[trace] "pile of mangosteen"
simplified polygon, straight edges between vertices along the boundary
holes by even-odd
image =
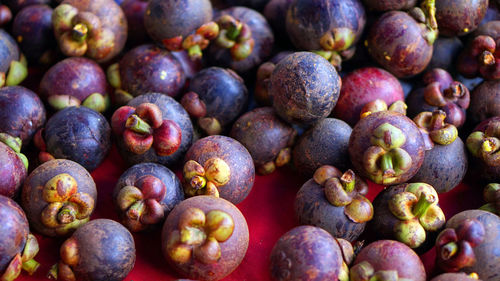
[[[430,281],[500,281],[500,1],[488,0],[2,0],[0,10],[0,281],[33,280],[29,277],[69,281],[125,280],[137,262],[154,261],[164,277],[202,280],[238,280],[228,276],[241,264],[265,255],[267,268],[259,268],[261,280]],[[257,217],[248,222],[238,206],[256,189],[273,188],[258,185],[263,177],[277,178],[291,172],[302,180],[287,191],[291,200],[250,199],[253,210],[273,203],[277,209],[293,205],[295,226],[263,250],[257,242],[274,230],[272,225],[260,225]],[[475,192],[484,205],[450,207],[449,196],[459,185]],[[143,259],[154,248],[162,257]],[[252,226],[266,231],[252,232]]]

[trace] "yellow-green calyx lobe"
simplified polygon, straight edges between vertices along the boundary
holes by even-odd
[[[189,196],[202,195],[210,195],[219,197],[219,193],[218,188],[225,186],[230,181],[231,175],[231,169],[225,160],[217,157],[213,157],[204,162],[204,167],[194,160],[190,160],[186,162],[183,169],[184,187],[185,194]]]

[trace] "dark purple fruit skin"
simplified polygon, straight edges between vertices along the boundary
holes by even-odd
[[[281,38],[277,43],[281,42],[283,39],[288,41],[288,36],[286,32],[286,17],[287,11],[289,6],[293,0],[270,0],[263,10],[263,14],[271,26],[273,30],[276,37]]]
[[[43,98],[47,99],[51,96],[58,95],[69,95],[81,101],[85,100],[90,95],[94,93],[100,93],[101,95],[105,95],[107,91],[106,87],[107,87],[106,75],[100,66],[92,60],[82,57],[72,57],[63,60],[51,67],[44,75],[40,83],[40,93]]]
[[[497,81],[485,81],[476,87],[471,94],[470,106],[468,110],[468,118],[475,124],[476,124],[488,118],[500,115],[500,81],[496,80]]]
[[[363,2],[367,8],[377,11],[402,10],[407,10],[415,6],[417,2],[417,0],[363,0]]]
[[[163,39],[168,39],[180,36],[186,37],[202,25],[212,20],[212,6],[209,0],[183,0],[175,1],[153,0],[148,3],[144,17],[144,24],[147,31],[151,38],[158,43],[161,44]]]
[[[22,161],[11,148],[6,145],[2,142],[0,142],[0,178],[2,179],[0,182],[0,195],[6,196],[12,198],[16,196],[19,192],[21,186],[23,182],[27,176],[27,171]]]
[[[480,280],[487,281],[495,281],[499,279],[500,275],[500,271],[498,270],[498,266],[500,258],[500,219],[497,215],[481,210],[466,210],[455,215],[447,221],[446,228],[457,228],[460,224],[460,223],[466,219],[476,219],[483,224],[486,234],[483,241],[477,246],[473,250],[476,258],[476,262],[473,266],[464,268],[462,270],[463,272],[470,273],[474,272],[478,274]]]
[[[2,231],[0,231],[0,272],[4,272],[7,267],[16,254],[22,253],[29,233],[29,227],[27,218],[20,206],[13,200],[7,197],[0,195],[0,223],[2,226]]]
[[[188,83],[189,84],[190,79],[192,79],[197,73],[203,69],[203,67],[202,60],[198,59],[191,59],[186,51],[178,51],[176,52],[171,52],[171,55],[179,62],[186,77],[186,87]]]
[[[441,68],[450,71],[454,71],[454,63],[463,47],[462,41],[457,37],[439,37],[434,44],[434,48],[432,57],[430,62],[427,68],[429,70],[436,68]]]
[[[373,59],[398,78],[406,78],[417,74],[423,71],[427,66],[432,58],[433,48],[432,44],[429,44],[421,34],[425,31],[411,16],[404,12],[398,11],[391,11],[383,14],[372,26],[368,34],[367,41],[367,47],[369,52]],[[390,61],[386,60],[386,56],[391,57]],[[406,25],[406,29],[402,28]]]
[[[90,171],[92,171],[97,168],[109,152],[111,145],[111,131],[110,126],[104,116],[95,111],[85,107],[68,107],[58,112],[49,119],[44,130],[45,140],[48,152],[56,158],[70,159],[78,163]]]
[[[7,5],[14,14],[21,10],[23,8],[31,5],[42,4],[50,4],[51,0],[4,0],[1,2],[5,5]]]
[[[370,141],[373,130],[384,123],[388,123],[398,128],[406,134],[406,141],[401,147],[412,157],[412,163],[411,167],[406,173],[402,174],[399,182],[405,182],[415,175],[423,162],[425,154],[423,140],[420,131],[412,120],[405,116],[395,112],[389,111],[382,111],[373,113],[359,121],[353,129],[349,142],[349,153],[351,161],[358,174],[364,177],[368,177],[368,176],[363,167],[363,156],[366,150],[372,145]]]
[[[77,265],[72,267],[77,280],[94,280],[105,281],[103,280],[116,281],[123,280],[133,268],[136,260],[136,253],[134,240],[130,232],[120,224],[112,220],[106,219],[94,219],[81,227],[71,236],[76,240],[78,247],[80,260]]]
[[[271,274],[272,280],[308,280],[312,281],[329,280],[338,280],[343,261],[342,252],[336,240],[327,232],[320,228],[312,226],[298,226],[287,232],[277,241],[272,250],[270,257],[270,263],[269,267]]]
[[[217,44],[211,44],[206,53],[210,64],[232,69],[238,73],[245,74],[265,61],[271,54],[274,42],[274,36],[271,28],[266,19],[261,14],[254,10],[244,7],[233,7],[220,12],[219,16],[226,15],[230,15],[241,22],[246,24],[250,27],[252,36],[255,42],[252,52],[247,58],[237,61],[232,58],[229,50],[215,46]]]
[[[162,248],[163,254],[170,266],[182,275],[190,279],[209,281],[220,280],[235,270],[242,261],[248,248],[249,240],[249,231],[245,218],[238,208],[233,205],[229,201],[211,196],[202,195],[189,198],[183,201],[174,208],[163,225],[162,234]],[[193,258],[186,263],[182,264],[175,263],[168,257],[166,244],[174,230],[178,230],[179,220],[181,214],[189,208],[197,208],[202,210],[205,214],[213,210],[220,210],[230,215],[234,222],[234,229],[232,234],[228,240],[219,244],[221,248],[221,257],[217,263],[206,265]]]
[[[352,129],[348,124],[341,120],[333,118],[325,118],[307,131],[299,138],[293,149],[293,158],[294,164],[299,173],[306,178],[311,178],[315,171],[320,167],[324,165],[330,165],[336,167],[342,171],[348,169],[350,165],[348,150],[349,139],[352,131]]]
[[[374,235],[373,240],[391,239],[396,240],[394,228],[395,224],[400,221],[398,218],[393,215],[389,208],[389,200],[395,195],[404,192],[408,184],[402,184],[390,186],[380,192],[373,201],[373,207],[374,211],[373,218],[368,224],[369,233]],[[434,246],[436,238],[440,231],[440,230],[432,232],[426,230],[426,240],[418,247],[412,250],[419,254],[423,254]]]
[[[197,93],[199,97],[206,105],[206,117],[213,117],[217,119],[222,127],[226,126],[237,118],[245,108],[248,100],[248,92],[243,79],[230,69],[225,69],[218,67],[209,67],[199,72],[191,79],[188,90]]]
[[[307,52],[297,52],[286,57],[279,62],[273,72],[270,79],[270,91],[273,97],[273,106],[279,116],[290,123],[294,123],[304,125],[310,125],[328,116],[337,102],[339,95],[341,85],[341,81],[334,67],[326,60],[322,57],[313,53]]]
[[[169,169],[161,165],[154,163],[140,163],[129,168],[119,178],[113,192],[113,200],[116,201],[119,191],[126,186],[135,186],[137,180],[142,177],[150,175],[160,179],[166,188],[166,193],[163,199],[160,203],[164,210],[165,219],[172,209],[180,202],[184,199],[184,193],[180,181],[174,173]]]
[[[180,104],[172,98],[166,95],[158,93],[149,93],[137,97],[128,102],[128,106],[136,107],[143,103],[152,103],[157,105],[162,112],[163,119],[169,119],[175,121],[181,129],[181,144],[178,150],[169,156],[158,156],[153,148],[140,156],[128,151],[123,142],[123,138],[120,138],[117,143],[121,155],[128,164],[128,165],[132,165],[145,162],[155,162],[170,167],[181,161],[184,155],[191,145],[193,140],[193,126],[188,114]]]
[[[356,257],[353,266],[364,261],[369,262],[373,267],[375,271],[388,270],[397,270],[399,278],[409,278],[414,281],[426,281],[426,274],[424,266],[418,255],[410,248],[404,244],[400,242],[392,240],[379,240],[364,247]]]
[[[149,38],[144,25],[144,15],[147,7],[148,1],[142,0],[124,0],[120,5],[124,13],[127,20],[128,28],[128,34],[127,43],[133,46],[136,46],[145,42],[148,41]]]
[[[29,144],[33,136],[38,129],[43,126],[46,120],[46,112],[43,104],[39,97],[35,93],[28,89],[20,86],[8,86],[0,89],[0,121],[0,132],[6,133],[12,136],[21,138],[23,145]]]
[[[220,197],[225,199],[234,204],[238,204],[246,198],[250,192],[253,186],[255,177],[255,169],[251,155],[245,147],[237,141],[229,137],[218,135],[214,135],[203,138],[195,142],[187,152],[184,161],[194,160],[203,166],[206,161],[211,158],[216,157],[220,158],[226,162],[230,168],[230,181],[218,189]]]
[[[12,30],[13,37],[17,40],[21,49],[28,60],[36,62],[47,51],[56,48],[56,43],[52,26],[52,22],[51,18],[53,9],[46,5],[31,5],[21,10],[14,19]]]
[[[32,171],[24,183],[21,196],[21,204],[24,210],[32,228],[43,235],[52,237],[61,236],[55,230],[44,225],[41,220],[41,213],[49,204],[43,198],[43,188],[50,179],[62,173],[66,173],[72,176],[76,181],[78,185],[77,192],[86,193],[90,195],[97,204],[97,192],[95,183],[89,172],[76,162],[64,159],[56,159],[44,163]]]
[[[11,61],[15,61],[19,60],[20,52],[15,40],[11,37],[12,36],[3,29],[0,29],[0,72],[5,72],[9,69]]]
[[[431,150],[426,151],[424,161],[420,169],[410,181],[411,182],[423,182],[432,185],[438,193],[444,193],[450,191],[460,183],[466,174],[468,166],[467,150],[462,140],[458,137],[452,144],[444,145],[435,144]]]
[[[294,204],[295,214],[300,225],[313,225],[321,228],[329,232],[333,237],[345,239],[352,242],[358,238],[364,231],[366,223],[358,223],[353,221],[345,215],[344,211],[345,207],[343,206],[338,207],[330,203],[326,198],[324,188],[315,182],[314,179],[310,179],[304,184],[298,192]]]
[[[145,93],[152,92],[162,93],[174,97],[178,95],[184,86],[186,79],[184,72],[180,64],[171,53],[154,45],[148,44],[139,46],[126,53],[124,57],[120,60],[119,67],[122,89],[134,96],[138,96]]]
[[[290,5],[287,12],[286,23],[286,29],[290,39],[294,46],[301,50],[321,50],[320,39],[324,34],[332,29],[341,27],[348,28],[354,33],[355,38],[353,45],[358,41],[363,31],[366,21],[366,16],[364,8],[360,0],[344,0],[340,1],[334,0],[295,0]]]
[[[231,6],[244,6],[249,7],[256,10],[262,10],[267,3],[271,1],[267,0],[226,0],[225,2]]]
[[[475,279],[470,277],[464,273],[445,273],[437,276],[430,280],[431,281],[474,281],[478,279]]]
[[[261,107],[248,112],[240,117],[233,125],[230,136],[240,142],[250,153],[256,166],[258,167],[268,162],[275,160],[281,150],[292,145],[296,133],[293,128],[278,117],[272,107]]]
[[[479,0],[475,1],[463,0],[441,0],[435,2],[436,8],[436,18],[439,28],[440,34],[446,36],[462,36],[476,29],[485,15],[488,7],[488,0]]]

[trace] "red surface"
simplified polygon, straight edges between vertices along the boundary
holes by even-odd
[[[252,192],[238,207],[246,217],[250,231],[250,244],[245,258],[240,266],[224,280],[231,281],[257,280],[261,281],[270,280],[268,265],[269,255],[273,246],[280,236],[297,225],[294,218],[293,204],[296,193],[305,180],[300,178],[291,169],[284,169],[267,176],[257,176]],[[137,260],[134,268],[125,280],[143,281],[162,280],[173,280],[180,278],[166,264],[162,256],[160,246],[160,230],[148,233],[134,234],[137,251]],[[102,165],[92,173],[98,188],[98,200],[97,209],[93,218],[103,217],[117,220],[117,218],[111,198],[112,191],[117,180],[126,168],[114,147],[110,154]],[[440,196],[440,205],[444,210],[447,218],[462,210],[476,208],[482,204],[480,197],[482,187],[462,184],[450,192]],[[46,280],[45,276],[51,265],[57,262],[59,247],[64,240],[47,238],[37,235],[40,246],[40,252],[36,258],[41,264],[39,270],[31,277],[24,273],[16,280]],[[433,274],[434,270],[434,248],[422,256],[427,272]],[[381,189],[381,186],[371,185],[368,197],[371,201]]]

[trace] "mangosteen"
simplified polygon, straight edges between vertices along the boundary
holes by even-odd
[[[320,56],[309,52],[297,52],[286,57],[279,62],[271,75],[269,91],[272,93],[273,105],[278,115],[287,122],[302,125],[310,125],[328,116],[337,102],[339,96],[341,81],[334,67],[326,60]]]
[[[95,170],[101,163],[107,155],[111,147],[111,129],[105,117],[99,113],[86,107],[68,107],[53,115],[48,121],[44,129],[39,131],[40,134],[35,143],[40,151],[39,158],[41,162],[50,159],[67,159],[75,161],[90,171]]]
[[[488,80],[495,80],[500,79],[500,56],[497,51],[497,47],[500,43],[498,33],[496,37],[492,37],[488,35],[478,35],[474,37],[462,51],[459,56],[457,62],[457,68],[460,73],[466,77],[471,78],[475,77],[479,75]]]
[[[14,86],[19,84],[27,77],[28,73],[27,64],[24,56],[20,52],[15,40],[11,36],[11,35],[4,30],[0,28],[0,87],[7,86]]]
[[[471,94],[470,106],[468,110],[468,115],[471,121],[471,124],[476,124],[488,118],[498,116],[500,115],[500,80],[493,81],[485,81],[476,87]]]
[[[495,214],[500,215],[500,184],[496,183],[490,183],[484,188],[483,193],[483,197],[487,204],[484,205],[479,209],[491,212]]]
[[[170,212],[178,203],[184,199],[184,193],[180,181],[171,170],[161,165],[154,163],[141,163],[131,167],[122,174],[118,180],[113,193],[114,203],[118,210],[122,222],[129,230],[134,232],[141,231],[163,222]]]
[[[197,195],[211,195],[223,198],[234,204],[238,204],[245,199],[252,189],[255,177],[255,170],[252,158],[247,149],[239,142],[229,137],[218,135],[203,138],[195,142],[188,151],[185,156],[183,172],[183,183],[185,195],[189,197]]]
[[[16,197],[28,173],[28,159],[21,152],[21,138],[16,138],[4,133],[0,133],[0,176],[2,179],[0,182],[0,195],[12,198]]]
[[[246,106],[248,101],[248,91],[243,80],[240,76],[230,69],[225,69],[217,67],[210,67],[199,72],[191,79],[187,93],[181,98],[181,103],[191,117],[196,118],[199,126],[206,134],[211,135],[221,134],[231,122],[232,122],[242,113]]]
[[[162,232],[162,250],[165,258],[172,268],[187,278],[206,281],[220,280],[235,270],[242,261],[247,251],[249,240],[248,226],[242,213],[232,204],[224,199],[211,196],[196,196],[183,201],[174,208],[165,221]]]
[[[265,175],[272,173],[277,167],[281,167],[289,163],[291,159],[291,151],[297,132],[293,128],[278,117],[272,107],[262,107],[250,111],[243,115],[235,122],[231,131],[230,136],[240,142],[248,150],[252,157],[257,170],[260,174]]]
[[[106,219],[97,219],[91,221],[80,228],[69,238],[63,243],[60,249],[60,256],[61,260],[50,270],[49,275],[52,279],[69,280],[99,280],[116,281],[123,280],[133,268],[136,260],[136,251],[133,237],[129,231],[120,224],[112,220]]]
[[[436,18],[439,28],[440,35],[449,36],[462,36],[475,30],[485,16],[488,6],[488,0],[480,0],[471,2],[467,0],[440,0],[435,2],[436,14]]]
[[[59,236],[66,236],[70,234],[75,230],[87,223],[96,206],[97,194],[96,186],[89,172],[83,167],[77,163],[70,160],[60,159],[56,159],[44,163],[32,171],[24,183],[21,198],[21,204],[26,213],[31,226],[38,232],[44,235],[52,237]]]
[[[482,281],[493,281],[498,280],[499,274],[498,267],[500,259],[500,218],[492,213],[480,210],[467,210],[459,213],[450,218],[446,224],[446,229],[441,232],[436,241],[436,264],[443,270],[447,272],[456,272],[461,271],[467,273],[476,273]]]
[[[471,171],[476,179],[491,182],[496,182],[500,180],[500,161],[498,149],[500,146],[500,117],[496,116],[485,120],[479,124],[467,138],[466,145],[471,155],[470,162]]]
[[[399,112],[391,111],[381,111],[372,113],[360,120],[353,129],[349,142],[349,153],[351,161],[356,171],[362,176],[368,178],[376,183],[385,185],[392,184],[397,184],[405,182],[415,175],[423,162],[425,154],[425,148],[423,139],[420,131],[413,121]]]
[[[60,110],[72,106],[78,106],[82,105],[99,112],[104,112],[107,108],[109,104],[107,89],[106,76],[104,72],[98,64],[90,59],[79,57],[73,57],[62,60],[50,68],[44,75],[40,83],[40,94],[54,110]]]
[[[153,162],[168,166],[172,166],[182,159],[185,153],[191,145],[193,138],[193,127],[188,114],[179,103],[169,96],[159,93],[148,93],[137,97],[131,100],[127,106],[120,107],[113,115],[111,121],[113,132],[117,139],[119,151],[122,156],[129,165],[147,162]]]
[[[37,270],[40,264],[33,259],[39,251],[39,247],[36,237],[29,232],[29,227],[27,218],[20,206],[13,200],[7,197],[0,195],[0,225],[2,225],[2,231],[0,231],[0,278],[7,281],[16,279],[20,275],[22,268],[31,275]]]

